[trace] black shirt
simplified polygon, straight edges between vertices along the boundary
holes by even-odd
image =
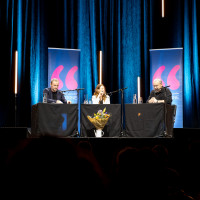
[[[147,104],[149,100],[153,97],[154,97],[158,100],[164,100],[167,104],[171,104],[172,100],[172,95],[171,91],[167,88],[166,87],[162,87],[160,91],[159,92],[155,92],[155,90],[152,90],[148,99],[147,102]]]
[[[52,92],[53,98],[55,100],[57,100],[57,92]]]

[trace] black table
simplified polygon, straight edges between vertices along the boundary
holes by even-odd
[[[98,110],[103,110],[106,106],[106,112],[111,114],[111,116],[108,121],[103,130],[104,132],[103,138],[104,137],[119,137],[121,133],[121,104],[81,104],[81,137],[95,137],[94,131],[96,130],[96,129],[92,123],[91,123],[87,117],[87,115],[93,116],[95,115],[93,114],[98,112]]]
[[[78,105],[76,104],[61,104],[39,103],[32,106],[31,121],[31,134],[33,137],[36,136],[48,136],[63,137],[76,135],[78,131]]]
[[[173,135],[173,128],[174,122],[173,120],[174,116],[174,112],[175,106],[167,105],[162,103],[148,104],[145,103],[141,104],[125,104],[125,119],[126,123],[125,127],[127,136],[134,137],[160,137],[167,136],[172,137]]]

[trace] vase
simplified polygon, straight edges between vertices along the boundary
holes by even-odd
[[[96,129],[96,132],[94,129],[95,137],[101,137],[105,134],[104,133],[101,129]]]

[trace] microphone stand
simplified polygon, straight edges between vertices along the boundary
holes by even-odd
[[[78,116],[77,123],[77,127],[78,129],[79,123],[79,93],[81,89],[76,89],[77,93],[77,110]],[[77,136],[79,136],[80,135],[78,130],[77,129],[76,135]]]
[[[165,108],[164,113],[164,137],[167,137],[168,136],[167,123],[166,118],[167,108],[166,103],[167,105],[166,98],[166,88],[171,86],[167,86],[165,87],[164,88],[165,92],[164,96],[165,94],[165,100],[164,105],[165,103],[165,107],[164,110]]]
[[[122,91],[121,92],[121,133],[120,137],[121,137],[125,136],[123,126],[124,123],[123,122],[124,118],[123,120],[124,116],[123,118],[124,112],[123,111],[124,107],[123,109],[124,105],[123,107],[124,103],[124,90],[128,88],[127,87],[125,88],[119,89],[115,91],[108,93],[106,94],[111,95],[114,93]]]
[[[15,93],[15,122],[14,123],[16,128],[17,126],[17,93]]]
[[[79,94],[80,90],[84,90],[84,88],[77,88],[79,89],[69,90],[61,91],[64,92],[73,91],[77,91],[77,112],[79,117]],[[80,135],[78,129],[75,134],[76,135],[71,135],[71,137],[75,137],[74,136],[78,137]],[[78,116],[77,123],[77,128],[79,125],[79,118]]]

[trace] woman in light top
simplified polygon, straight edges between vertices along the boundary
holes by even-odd
[[[106,89],[104,85],[102,84],[98,84],[96,87],[95,91],[92,97],[92,103],[95,104],[110,104],[110,96],[106,94]]]

